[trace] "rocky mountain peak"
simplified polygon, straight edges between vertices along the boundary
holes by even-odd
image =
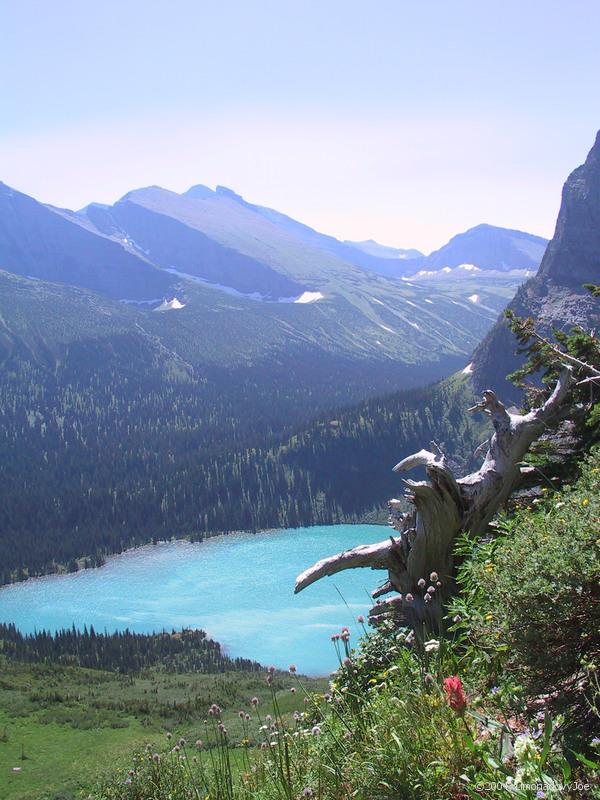
[[[536,318],[543,333],[551,334],[554,328],[569,329],[578,324],[588,328],[597,326],[600,318],[598,301],[583,287],[585,283],[600,283],[600,131],[585,163],[573,171],[564,184],[561,205],[554,235],[545,252],[537,274],[520,288],[508,308],[519,316]],[[473,356],[472,374],[477,389],[491,387],[506,396],[515,396],[515,390],[504,378],[518,367],[523,357],[516,354],[517,344],[502,315],[492,330],[478,347]]]

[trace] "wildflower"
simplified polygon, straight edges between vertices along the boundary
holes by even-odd
[[[414,598],[412,594],[413,593],[407,593],[405,596],[405,601],[410,603],[411,602],[412,602]]]
[[[533,738],[530,736],[528,731],[527,731],[520,735],[515,739],[514,750],[515,757],[520,764],[534,760],[537,755],[537,750]]]
[[[172,734],[169,732],[166,733],[166,737],[169,741],[172,737]]]
[[[485,620],[489,622],[493,621],[494,617],[493,618],[493,614],[489,613],[485,615]]]
[[[458,675],[445,678],[443,684],[449,706],[459,714],[463,713],[466,707],[467,703],[461,679]]]
[[[432,585],[428,587],[427,592],[428,593],[431,595],[433,595],[434,594],[436,590],[434,586]]]
[[[363,624],[365,620],[364,616],[363,615],[359,615],[357,618],[357,622],[360,624]]]
[[[588,498],[584,498],[581,503],[583,507],[585,507],[589,505],[589,500]]]
[[[297,711],[294,711],[293,716],[294,721],[298,722],[299,721],[300,721],[302,715]]]
[[[154,753],[152,757],[152,760],[155,762],[159,762],[160,760],[160,756],[158,753]]]
[[[490,573],[494,571],[494,565],[490,563],[486,563],[484,567],[484,571],[489,574]]]
[[[272,716],[269,714],[267,714],[265,718],[266,722],[270,724],[273,720]]]
[[[195,747],[198,749],[201,749],[203,745],[203,744],[202,740],[198,739],[195,743]]]
[[[227,735],[227,731],[223,723],[219,723],[218,728],[221,734],[225,736]]]
[[[128,771],[128,775],[131,777],[134,777],[136,773],[135,772],[133,769],[131,769]]]
[[[270,666],[267,668],[267,672],[272,675],[275,673],[275,668],[274,666]]]
[[[336,633],[331,635],[331,641],[337,642],[340,638],[340,635]]]
[[[424,643],[425,652],[428,653],[432,652],[436,652],[439,650],[440,644],[438,640],[433,639]]]
[[[295,687],[291,687],[290,690],[291,693],[294,694],[296,693],[296,689]]]
[[[289,672],[293,674],[296,673],[296,669],[297,669],[295,665],[293,664],[292,663],[289,667]]]
[[[184,747],[186,744],[186,739],[184,738],[180,738],[178,743],[180,747]]]
[[[536,798],[546,798],[546,793],[542,790],[541,789],[536,792]]]
[[[420,588],[424,588],[426,584],[426,582],[424,578],[420,578],[417,583],[418,587]]]
[[[303,790],[302,795],[303,797],[307,797],[308,798],[313,796],[313,792],[311,788],[307,787],[306,786]]]
[[[171,752],[174,753],[178,753],[180,750],[181,749],[179,745],[177,743],[173,748]]]
[[[315,725],[312,729],[312,735],[316,736],[321,734],[321,728],[317,725]]]
[[[600,745],[600,738],[596,737],[593,737],[590,743],[592,747],[599,747]]]
[[[250,702],[251,702],[251,705],[255,707],[259,704],[259,701],[257,697],[253,697]]]
[[[251,721],[251,715],[247,713],[245,715],[245,721],[247,722]]]
[[[434,683],[434,679],[432,675],[428,673],[424,676],[424,682],[426,686],[432,686]]]
[[[453,617],[452,621],[457,624],[461,622],[462,621],[462,617],[458,614]]]
[[[494,695],[494,696],[498,694],[500,690],[498,686],[493,686],[490,691],[491,694]]]
[[[350,666],[351,666],[352,662],[350,658],[349,657],[345,657],[343,661],[343,665],[347,667]]]
[[[431,582],[435,582],[438,581],[439,575],[438,577],[438,573],[434,571],[430,575],[430,580]]]
[[[438,580],[435,585],[436,585],[437,588],[439,588],[443,585],[442,582],[443,581]]]
[[[198,761],[198,760],[196,756],[194,756],[192,757],[192,761],[195,765]]]

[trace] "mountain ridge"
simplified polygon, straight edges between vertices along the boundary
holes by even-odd
[[[565,330],[577,325],[594,328],[598,321],[598,304],[584,287],[583,283],[600,283],[600,130],[584,163],[571,172],[563,186],[560,208],[553,237],[546,250],[537,274],[519,288],[507,308],[517,315],[536,319],[542,332],[549,335],[554,327]],[[492,388],[507,396],[514,397],[516,389],[503,377],[520,366],[521,360],[516,353],[515,340],[508,327],[505,317],[501,315],[493,328],[476,349],[473,356],[473,380],[478,388]]]

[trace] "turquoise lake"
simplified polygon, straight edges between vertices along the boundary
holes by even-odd
[[[322,580],[294,596],[293,589],[296,576],[319,559],[358,544],[375,542],[386,538],[387,528],[373,525],[338,525],[216,537],[197,544],[179,541],[147,546],[110,558],[104,567],[65,575],[44,577],[0,588],[0,621],[13,622],[24,632],[93,625],[97,631],[129,629],[140,633],[189,627],[202,628],[232,656],[241,656],[286,669],[292,662],[304,674],[319,675],[330,673],[339,663],[329,636],[344,626],[349,626],[355,644],[363,628],[355,620],[371,607],[370,593],[383,577],[383,573],[362,569],[349,571]]]

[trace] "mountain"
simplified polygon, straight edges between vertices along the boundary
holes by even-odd
[[[508,308],[518,315],[537,319],[543,332],[551,333],[552,328],[568,329],[577,324],[590,328],[598,326],[598,303],[583,286],[584,283],[600,284],[600,131],[584,164],[573,171],[563,186],[561,205],[553,238],[547,248],[537,274],[520,288]],[[473,379],[479,388],[491,387],[505,394],[514,395],[514,388],[504,380],[504,376],[518,367],[522,360],[516,353],[515,341],[502,316],[475,352],[473,358]]]
[[[160,299],[171,291],[173,277],[123,248],[120,244],[83,227],[68,216],[0,183],[0,268],[29,277],[87,288],[118,299],[145,300]]]
[[[520,231],[502,228],[486,224],[480,224],[454,237],[443,247],[427,256],[404,262],[403,269],[409,270],[408,274],[414,274],[420,271],[437,271],[457,268],[463,265],[477,266],[480,270],[490,270],[504,272],[515,270],[536,271],[539,265],[548,242],[541,237]]]
[[[414,249],[404,249],[387,246],[379,243],[372,239],[355,242],[348,240],[343,241],[345,244],[358,249],[370,255],[382,258],[395,259],[410,259],[424,257],[424,255],[421,251]]]

